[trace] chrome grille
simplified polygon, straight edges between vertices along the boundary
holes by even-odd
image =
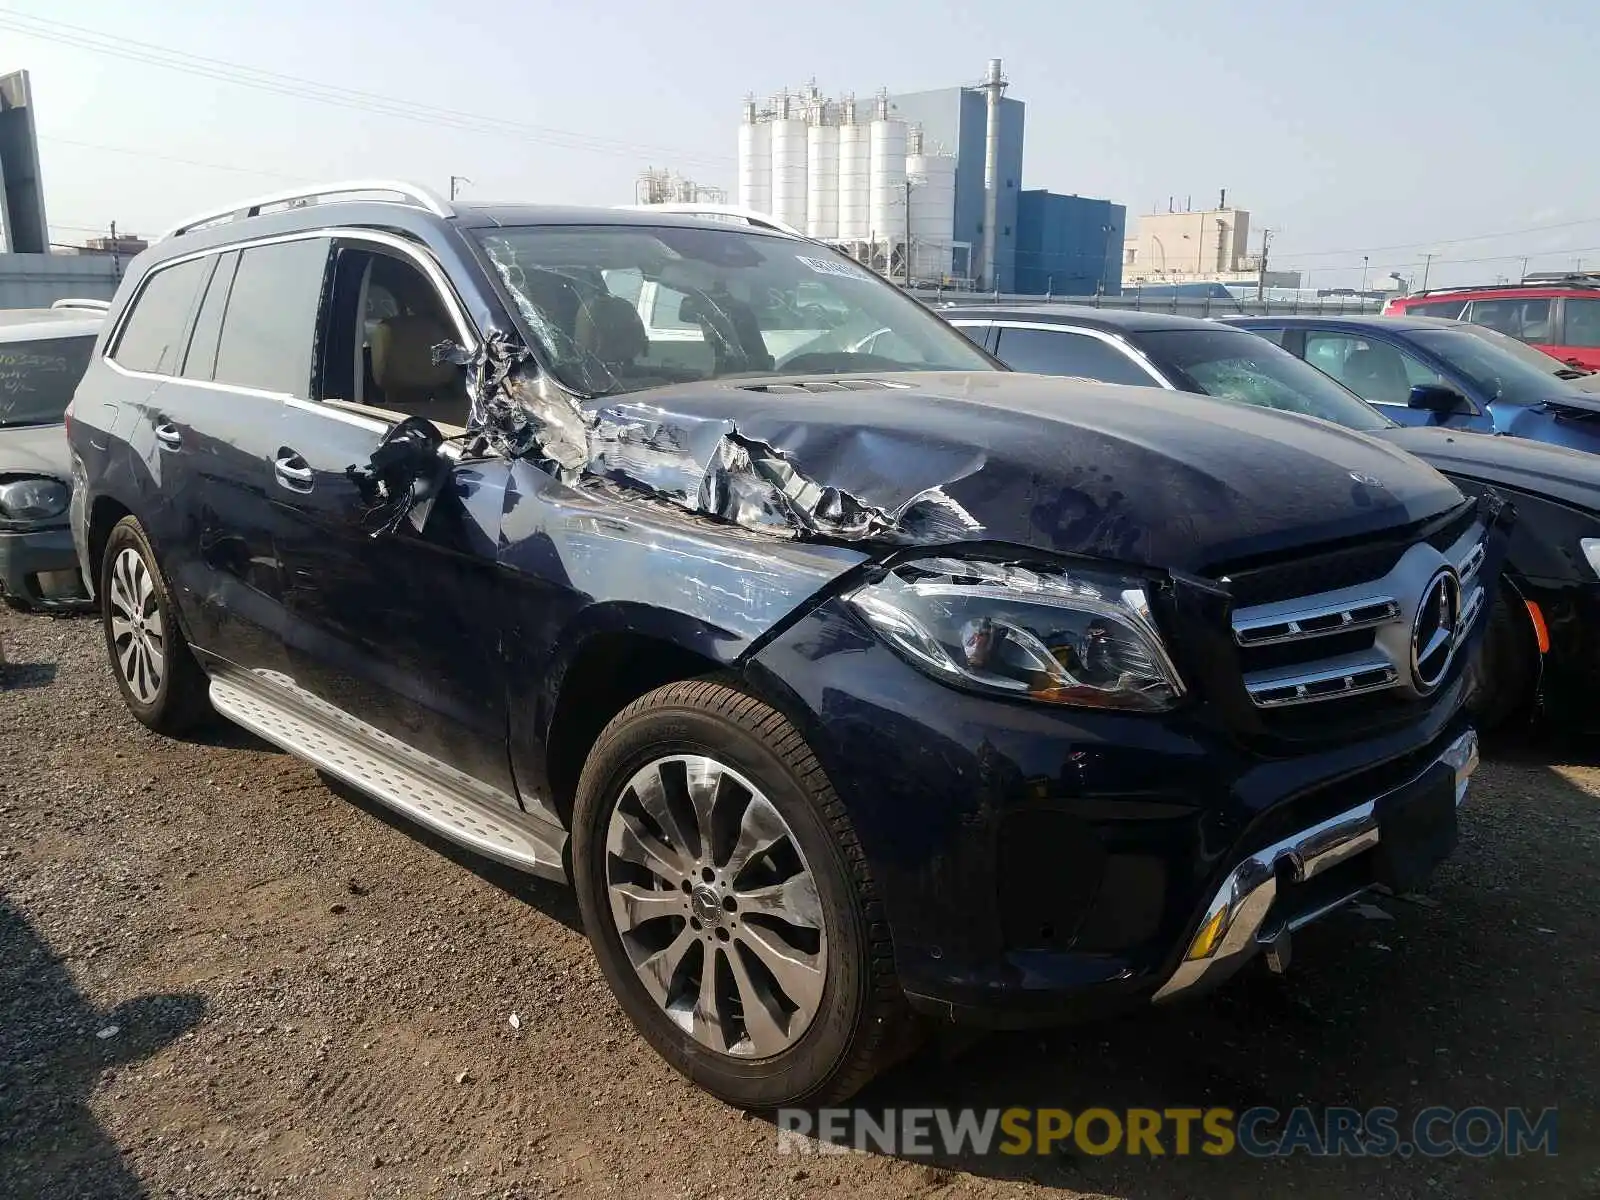
[[[1413,629],[1426,589],[1441,568],[1452,567],[1460,580],[1460,610],[1456,617],[1454,642],[1464,639],[1482,612],[1486,593],[1479,576],[1485,557],[1483,525],[1476,520],[1443,548],[1423,541],[1409,547],[1385,574],[1370,581],[1236,609],[1231,620],[1234,640],[1239,650],[1245,688],[1257,708],[1277,709],[1394,690],[1414,697],[1428,694],[1413,666]],[[1261,647],[1276,648],[1263,655]]]

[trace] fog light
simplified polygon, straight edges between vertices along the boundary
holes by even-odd
[[[1218,909],[1204,924],[1194,937],[1185,959],[1194,960],[1209,958],[1220,944],[1226,930],[1227,907],[1223,906]]]
[[[65,570],[38,572],[35,576],[40,593],[44,598],[52,600],[82,598],[85,594],[82,586],[79,572],[73,568]]]

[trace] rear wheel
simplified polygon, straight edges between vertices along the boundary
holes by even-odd
[[[894,972],[889,934],[865,859],[842,804],[797,730],[775,709],[720,683],[700,681],[664,686],[630,705],[603,730],[584,769],[575,806],[573,869],[584,920],[603,972],[627,1015],[652,1046],[678,1070],[727,1102],[750,1108],[837,1101],[855,1092],[907,1044],[908,1018]]]
[[[1541,668],[1538,638],[1524,603],[1504,585],[1497,596],[1485,634],[1480,665],[1480,685],[1471,703],[1471,712],[1481,731],[1487,732],[1502,726],[1513,717],[1532,710]]]
[[[134,516],[121,519],[108,536],[101,566],[102,623],[112,669],[125,702],[137,719],[156,732],[171,734],[188,729],[208,713],[207,682],[178,625],[173,603],[145,534]]]

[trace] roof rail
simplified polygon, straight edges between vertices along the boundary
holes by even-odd
[[[110,307],[109,301],[86,298],[64,298],[54,301],[50,306],[52,310],[77,310],[101,312],[108,312]]]
[[[280,206],[285,208],[306,206],[332,198],[371,193],[385,193],[400,197],[400,203],[418,207],[441,217],[454,216],[453,208],[434,193],[418,185],[394,180],[357,180],[296,188],[270,194],[190,217],[162,235],[159,241],[209,226],[260,215],[263,209]]]
[[[689,202],[618,206],[633,211],[651,211],[671,214],[741,220],[751,225],[772,230],[808,240],[807,235],[795,228],[767,214],[751,209],[733,205]]]

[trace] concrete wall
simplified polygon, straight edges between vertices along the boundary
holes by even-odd
[[[922,127],[925,149],[956,154],[957,160],[954,242],[971,244],[974,263],[981,252],[985,177],[986,102],[982,92],[958,88],[948,88],[890,97],[891,115]],[[997,208],[998,222],[996,255],[1001,290],[1009,290],[1013,283],[1019,198],[1022,179],[1025,103],[1008,98],[1002,100]]]
[[[114,294],[121,274],[126,272],[128,260],[89,255],[0,254],[0,309],[47,307],[57,299],[78,298],[110,300]]]
[[[1121,260],[1127,214],[1124,206],[1102,200],[1054,193],[1043,190],[1030,190],[1019,193],[1014,291],[1022,294],[1084,296],[1103,294],[1117,296],[1122,280]]]

